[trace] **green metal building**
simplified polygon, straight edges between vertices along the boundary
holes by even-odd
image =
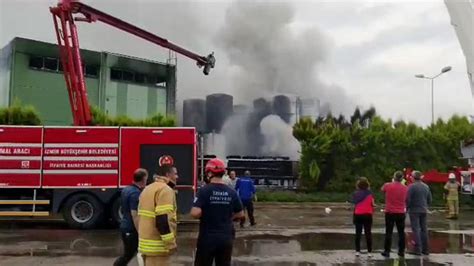
[[[132,118],[145,118],[154,114],[159,113],[170,115],[175,113],[176,91],[176,66],[172,64],[161,63],[119,54],[86,50],[81,50],[89,101],[91,105],[97,106],[111,116],[126,115]],[[10,106],[16,101],[34,106],[40,114],[42,121],[48,125],[72,125],[72,117],[67,90],[59,58],[59,49],[57,45],[49,43],[26,39],[17,37],[0,51],[0,106]]]

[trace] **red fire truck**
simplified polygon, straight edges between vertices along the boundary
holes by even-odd
[[[115,222],[120,220],[119,192],[121,187],[131,184],[133,171],[141,166],[153,174],[163,156],[171,157],[179,172],[178,187],[178,211],[183,214],[189,211],[194,195],[196,180],[196,136],[194,128],[147,128],[125,127],[65,127],[31,126],[0,126],[0,216],[47,216],[53,213],[61,213],[66,221],[74,228],[93,228],[108,218]]]
[[[423,177],[423,181],[428,184],[434,184],[439,183],[444,184],[448,181],[448,177],[450,173],[455,174],[457,180],[461,185],[461,193],[464,194],[474,196],[473,181],[474,183],[474,169],[471,163],[472,159],[470,159],[470,168],[453,167],[451,171],[447,172],[439,172],[438,170],[434,169],[429,170],[422,173]],[[404,169],[405,174],[405,178],[408,183],[412,183],[413,179],[411,176],[413,169],[409,168]]]
[[[61,213],[66,221],[74,228],[93,228],[108,218],[116,222],[120,220],[120,210],[119,195],[120,188],[130,184],[133,171],[139,167],[146,168],[152,176],[162,157],[172,161],[178,170],[178,213],[186,213],[190,209],[196,186],[196,133],[194,128],[91,127],[91,115],[79,46],[76,22],[85,22],[90,23],[99,21],[185,56],[195,61],[207,76],[216,63],[213,54],[201,56],[178,46],[165,39],[75,0],[60,0],[57,6],[50,8],[53,18],[66,85],[75,127],[30,126],[0,126],[0,216],[46,216],[56,213]]]

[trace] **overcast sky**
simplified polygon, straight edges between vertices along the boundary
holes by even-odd
[[[415,74],[435,75],[443,67],[449,65],[453,67],[452,71],[435,80],[435,114],[445,118],[455,113],[465,115],[472,114],[473,102],[466,72],[465,60],[445,6],[443,0],[407,1],[371,1],[355,0],[333,1],[289,1],[262,1],[271,11],[276,4],[291,9],[291,15],[285,28],[288,32],[305,34],[307,29],[316,30],[321,39],[308,39],[314,42],[314,53],[319,54],[315,68],[311,73],[326,90],[337,87],[328,99],[337,102],[337,95],[348,97],[353,104],[365,107],[373,105],[381,115],[388,118],[409,120],[425,125],[429,123],[431,118],[429,81],[414,78]],[[151,1],[83,0],[87,3],[101,10],[138,25],[187,48],[204,55],[212,51],[216,52],[217,64],[210,76],[205,77],[192,61],[182,57],[178,58],[178,98],[183,99],[193,97],[203,97],[206,93],[223,92],[238,94],[242,84],[236,78],[243,79],[242,62],[238,63],[225,42],[229,8],[235,8],[231,1]],[[43,0],[0,0],[0,44],[3,48],[15,35],[55,43],[52,20],[47,8],[57,1]],[[97,23],[93,25],[80,24],[79,35],[82,48],[114,52],[162,61],[167,59],[167,51],[104,25]],[[291,57],[292,51],[284,50],[283,58]],[[284,68],[285,60],[276,60],[280,68]],[[260,16],[253,15],[248,18],[250,24]],[[311,49],[304,49],[310,58]],[[337,109],[337,103],[330,103]]]

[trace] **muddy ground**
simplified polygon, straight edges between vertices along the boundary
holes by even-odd
[[[234,253],[233,265],[299,266],[308,265],[474,265],[474,210],[465,210],[458,221],[446,220],[443,212],[435,210],[429,217],[431,255],[427,257],[415,257],[407,255],[406,259],[399,260],[396,253],[392,253],[392,259],[383,259],[379,254],[383,245],[383,213],[376,212],[374,224],[374,247],[377,252],[370,260],[365,253],[359,258],[354,257],[353,244],[354,233],[351,222],[351,212],[342,204],[265,204],[259,203],[256,207],[257,226],[238,229],[237,236],[234,246]],[[69,229],[62,221],[55,219],[48,219],[39,221],[18,220],[14,221],[0,221],[0,265],[96,265],[100,266],[111,265],[122,249],[119,234],[115,229],[107,229],[83,231]],[[197,224],[186,221],[179,226],[178,253],[173,257],[174,265],[192,265],[193,255],[197,233]],[[408,249],[412,248],[410,229],[407,229],[407,239]],[[329,215],[325,214],[324,207],[330,206],[333,210]],[[138,265],[135,260],[131,265]],[[395,248],[396,237],[393,242]]]

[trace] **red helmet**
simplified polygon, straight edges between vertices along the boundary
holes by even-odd
[[[217,158],[215,158],[208,161],[205,167],[205,171],[206,173],[210,172],[214,174],[221,174],[225,173],[226,168],[225,163],[221,160]]]

